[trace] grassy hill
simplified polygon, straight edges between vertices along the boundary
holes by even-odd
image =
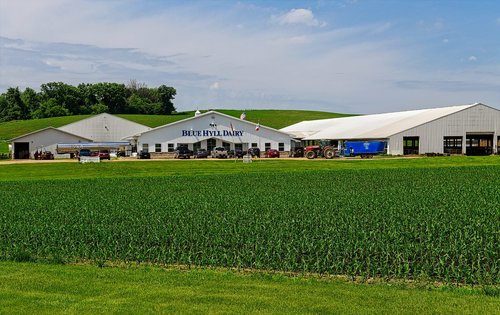
[[[291,110],[246,110],[247,120],[254,122],[259,122],[263,125],[279,129],[292,124],[305,120],[322,119],[349,116],[348,114],[343,114],[315,111]],[[24,134],[38,130],[49,126],[58,127],[80,120],[93,116],[91,115],[79,115],[75,116],[70,116],[30,120],[22,120],[0,123],[0,142],[8,140]],[[118,116],[151,127],[156,127],[176,121],[194,116],[194,111],[188,111],[179,113],[172,115],[151,115],[119,114]],[[239,118],[242,110],[215,110]],[[2,145],[0,145],[0,153],[2,149]]]

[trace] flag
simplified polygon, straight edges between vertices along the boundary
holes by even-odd
[[[242,112],[240,116],[241,121],[242,120],[245,120],[246,118],[246,113],[244,112]]]
[[[260,129],[260,123],[258,123],[255,128],[256,131],[259,131]]]
[[[230,128],[233,133],[234,131],[234,129],[232,123],[230,123]]]

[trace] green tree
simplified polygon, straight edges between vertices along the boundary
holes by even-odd
[[[129,93],[127,89],[124,84],[110,83],[105,82],[103,83],[99,83],[92,85],[92,89],[96,98],[98,102],[105,105],[109,107],[109,112],[113,114],[116,113],[122,113],[126,112],[127,106],[127,98],[129,97]]]
[[[145,114],[147,108],[149,103],[148,101],[140,97],[136,94],[132,94],[128,99],[127,101],[128,105],[128,109],[127,111],[128,113],[137,114]]]
[[[91,114],[98,114],[105,113],[109,112],[109,107],[103,104],[99,103],[97,104],[93,104],[95,105],[90,106]]]
[[[21,98],[26,108],[28,113],[28,117],[26,118],[30,118],[32,117],[32,113],[39,108],[40,104],[40,97],[38,93],[34,90],[33,89],[28,87],[21,94]]]
[[[7,115],[6,113],[8,109],[8,104],[5,95],[5,93],[1,93],[3,94],[0,94],[0,122],[7,121]]]
[[[170,114],[176,110],[173,103],[176,92],[175,88],[162,85],[157,88],[148,88],[145,83],[139,83],[135,80],[131,80],[127,85],[116,83],[103,82],[94,84],[82,83],[76,87],[62,82],[51,82],[43,84],[39,93],[28,87],[21,93],[18,88],[10,88],[4,93],[0,95],[0,121],[7,121],[11,120],[49,117],[107,112],[115,114],[123,113],[160,114]]]
[[[80,113],[83,114],[88,114],[92,113],[92,111],[91,107],[99,103],[97,99],[97,97],[94,92],[93,84],[86,83],[82,83],[77,86],[77,90],[78,89],[83,102],[80,106]]]
[[[162,107],[162,113],[165,114],[172,114],[176,109],[173,104],[173,100],[175,97],[176,93],[176,89],[172,87],[168,87],[164,85],[162,85],[156,89],[157,99],[158,97],[158,102],[161,103]]]
[[[71,113],[66,108],[59,104],[57,102],[55,99],[48,99],[50,100],[43,101],[38,109],[34,111],[33,116],[33,118],[38,118],[36,119],[44,118],[64,116],[70,115]]]
[[[68,110],[72,114],[80,114],[81,107],[84,103],[82,96],[79,89],[71,85],[66,84],[62,82],[49,82],[51,83],[41,84],[41,100],[46,101],[52,99],[58,104],[62,106]]]
[[[12,88],[8,88],[7,92],[3,94],[4,98],[1,105],[0,112],[0,121],[20,120],[29,118],[28,111],[21,98],[21,94],[18,87],[14,88],[10,87]]]

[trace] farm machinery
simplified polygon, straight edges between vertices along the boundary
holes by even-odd
[[[326,142],[322,140],[319,145],[306,146],[304,155],[309,159],[313,159],[319,157],[323,157],[329,159],[342,156],[351,157],[359,156],[362,158],[370,158],[376,155],[386,153],[386,141],[352,141],[340,142],[340,145],[334,145],[330,142]]]
[[[338,157],[339,155],[338,145],[336,145],[330,141],[321,140],[319,144],[317,145],[306,146],[304,149],[304,156],[309,159],[313,159],[319,157],[324,157],[328,159],[331,159],[335,157]]]

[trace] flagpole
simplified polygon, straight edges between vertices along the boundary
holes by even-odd
[[[234,136],[235,129],[231,121],[230,123],[231,133],[231,137],[233,144],[234,159],[235,163],[237,159],[236,153],[236,149],[235,145]]]
[[[256,128],[258,135],[258,140],[259,152],[262,153],[260,150],[261,150],[261,145],[260,130],[260,120],[259,118],[258,123]],[[259,153],[259,155],[259,162],[261,158],[260,155]]]

